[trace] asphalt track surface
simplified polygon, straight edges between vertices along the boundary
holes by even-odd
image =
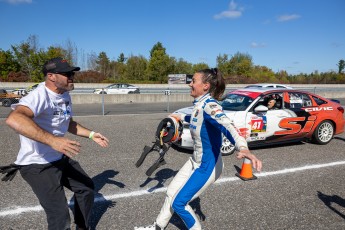
[[[242,160],[238,160],[233,156],[223,157],[225,168],[220,179],[191,204],[200,218],[203,228],[211,230],[250,229],[345,229],[345,133],[333,138],[330,144],[323,146],[302,142],[290,145],[284,145],[253,149],[252,150],[263,162],[263,171],[259,173],[254,172],[258,179],[244,182],[234,175],[241,168]],[[132,229],[136,226],[147,226],[155,220],[163,203],[166,189],[172,178],[189,157],[191,153],[170,149],[166,156],[167,164],[158,169],[149,179],[144,173],[158,156],[157,152],[151,153],[140,168],[136,168],[135,163],[138,159],[145,145],[151,145],[154,138],[154,133],[159,121],[169,115],[164,106],[155,112],[136,114],[125,114],[117,113],[100,116],[91,113],[90,116],[75,116],[75,120],[87,127],[101,132],[110,139],[110,146],[104,150],[88,139],[67,135],[71,138],[77,140],[82,144],[82,151],[76,158],[95,183],[95,205],[93,210],[92,229],[109,230]],[[33,192],[19,174],[10,182],[0,182],[0,229],[47,229],[45,216]],[[19,136],[4,124],[4,119],[0,119],[1,145],[1,155],[0,166],[14,162],[19,148]],[[185,229],[179,217],[174,215],[166,229]],[[66,194],[68,202],[72,195],[68,190]],[[146,106],[146,111],[154,108]]]

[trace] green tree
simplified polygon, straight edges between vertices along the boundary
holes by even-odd
[[[277,79],[279,83],[289,83],[289,76],[287,72],[288,71],[282,70],[277,73],[276,74],[276,79]]]
[[[228,76],[249,76],[253,68],[252,57],[248,54],[237,52],[229,59],[229,56],[226,54],[218,55],[216,59],[218,69],[222,72],[225,77]]]
[[[42,67],[45,61],[49,60],[49,57],[43,48],[39,48],[37,35],[30,35],[27,40],[28,41],[23,42],[18,45],[12,45],[12,49],[14,53],[15,59],[21,67],[21,71],[29,77],[29,81],[34,82],[42,81],[43,79]]]
[[[171,74],[192,74],[192,64],[186,61],[181,58],[177,60],[176,59],[175,57],[170,57],[169,72]]]
[[[190,74],[193,74],[198,71],[205,69],[208,69],[209,67],[207,64],[203,63],[196,63],[198,64],[194,64],[192,67],[192,73]]]
[[[275,74],[272,70],[265,66],[254,66],[251,73],[248,76],[251,78],[249,80],[248,77],[243,79],[244,82],[245,80],[245,83],[251,83],[262,82],[260,83],[269,82],[278,82],[278,81],[275,76]]]
[[[147,67],[148,62],[146,58],[143,56],[132,56],[128,58],[126,65],[126,71],[123,78],[133,81],[137,80],[142,81],[146,80],[145,73],[145,71]]]
[[[191,68],[194,66],[190,63],[181,58],[179,59],[178,60],[175,65],[176,73],[182,73],[189,74],[193,74],[193,69]]]
[[[224,76],[228,76],[232,74],[234,74],[233,67],[232,68],[230,61],[229,63],[229,58],[227,54],[219,54],[216,59],[218,69],[219,69]]]
[[[109,67],[110,61],[105,52],[100,52],[96,61],[97,66],[96,69],[98,71],[102,74],[107,77],[110,77],[110,69]]]
[[[63,57],[64,59],[64,56],[65,50],[64,50],[60,47],[49,46],[46,52],[46,59],[48,60],[52,58],[59,57]]]
[[[8,74],[11,72],[19,72],[21,67],[20,67],[19,63],[15,60],[15,58],[13,54],[10,50],[4,51],[1,48],[0,51],[0,77],[1,81],[9,79],[8,78]]]
[[[238,52],[237,53],[233,55],[233,57],[229,60],[231,68],[231,73],[233,73],[237,75],[248,76],[248,75],[253,67],[252,58],[249,54],[246,54]]]
[[[154,57],[153,56],[153,53],[158,50],[162,50],[165,55],[166,51],[166,50],[163,46],[161,42],[157,42],[150,51],[150,58]]]
[[[121,81],[125,80],[124,78],[127,68],[127,67],[126,63],[121,62],[117,62],[113,61],[111,63],[111,68],[114,80],[117,81]]]
[[[12,46],[12,49],[16,58],[16,61],[20,64],[21,68],[21,71],[27,74],[31,77],[31,73],[35,67],[35,66],[32,65],[32,61],[31,60],[36,51],[31,48],[33,47],[30,47],[30,44],[26,42],[24,42],[16,46]]]
[[[337,64],[338,68],[338,72],[340,75],[345,68],[345,61],[342,59],[338,61],[340,62]]]
[[[117,62],[124,63],[125,63],[127,59],[123,53],[120,53],[119,57],[117,58]]]
[[[159,42],[152,48],[151,53],[151,57],[148,64],[147,68],[146,73],[148,77],[151,81],[163,83],[167,83],[167,76],[169,73],[169,68],[171,67],[170,62],[171,64],[169,56],[165,53],[165,48]]]

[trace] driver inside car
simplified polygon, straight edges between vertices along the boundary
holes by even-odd
[[[272,98],[272,99],[269,100],[267,104],[268,109],[270,110],[277,109],[275,106],[276,104],[276,100]]]

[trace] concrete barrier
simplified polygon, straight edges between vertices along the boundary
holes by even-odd
[[[73,104],[94,104],[92,103],[98,104],[104,102],[105,104],[122,103],[145,103],[168,102],[192,102],[193,98],[188,94],[173,94],[168,96],[160,94],[120,94],[116,95],[112,94],[113,95],[85,94],[71,94]]]

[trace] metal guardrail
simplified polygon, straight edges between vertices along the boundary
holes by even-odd
[[[171,94],[185,94],[190,92],[190,88],[172,88],[166,87],[168,88],[140,88],[140,94],[162,94],[164,95],[167,90],[169,90]],[[301,88],[295,88],[295,89],[313,93],[318,94],[318,92],[335,92],[339,91],[340,92],[344,92],[345,88],[339,87],[341,88],[327,87],[305,87]],[[95,88],[76,88],[70,93],[73,94],[92,94]],[[227,87],[225,91],[229,91],[239,89],[239,87]],[[10,88],[9,91],[11,90]]]

